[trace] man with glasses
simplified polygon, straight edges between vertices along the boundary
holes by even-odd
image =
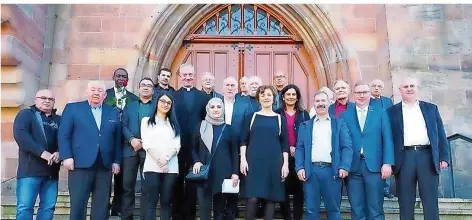
[[[382,92],[384,88],[384,82],[379,79],[376,79],[371,82],[371,96],[370,105],[375,108],[381,108],[385,110],[394,105],[391,99],[382,95]],[[393,177],[392,177],[385,180],[384,193],[384,197],[391,198],[395,197],[390,192],[390,186],[393,179]]]
[[[153,99],[154,85],[153,81],[149,78],[143,78],[139,83],[139,100],[132,102],[126,106],[122,114],[122,130],[125,141],[122,152],[122,164],[123,190],[121,216],[121,219],[132,220],[135,207],[135,193],[136,177],[139,169],[141,180],[143,180],[143,175],[142,171],[146,154],[146,153],[142,147],[141,135],[140,130],[142,117],[151,117],[155,106],[156,106],[155,99]],[[141,198],[140,203],[141,215],[141,219],[144,219],[143,215],[146,211],[146,203],[147,199],[146,191],[142,187],[142,181],[141,183]]]
[[[154,91],[154,96],[157,96],[158,92],[162,90],[167,91],[171,93],[175,92],[175,89],[171,86],[169,85],[172,74],[170,69],[166,68],[161,68],[157,76],[157,80],[158,82],[159,83],[155,84]]]
[[[115,70],[112,78],[115,83],[114,87],[107,90],[106,91],[107,96],[103,103],[114,107],[121,113],[126,105],[127,104],[139,99],[132,93],[126,89],[128,82],[128,73],[124,68],[119,68]],[[113,189],[114,193],[113,200],[110,206],[111,212],[111,216],[119,216],[121,213],[121,201],[123,189],[122,182],[123,182],[122,173],[114,174],[114,185]]]
[[[393,142],[389,119],[387,113],[382,109],[369,106],[371,94],[369,84],[362,82],[357,82],[354,87],[354,91],[355,107],[348,109],[340,115],[345,122],[350,132],[352,143],[353,154],[351,168],[347,181],[347,191],[349,200],[351,207],[351,219],[385,219],[383,208],[384,197],[383,192],[384,180],[388,178],[392,175],[392,169],[391,167],[394,163]]]
[[[273,109],[276,110],[280,108],[280,98],[282,89],[286,86],[286,77],[283,72],[277,72],[274,76],[274,82],[277,93],[275,101],[273,105]]]
[[[179,176],[174,188],[173,207],[173,215],[172,219],[180,220],[183,219],[195,219],[196,211],[196,196],[197,196],[195,184],[190,181],[185,181],[185,177],[188,171],[193,165],[193,160],[191,154],[192,149],[193,133],[195,130],[198,123],[205,119],[206,113],[206,105],[211,98],[203,92],[196,89],[195,86],[195,70],[192,64],[182,64],[179,69],[179,75],[182,86],[179,90],[174,93],[175,99],[175,110],[181,130],[181,148],[178,154],[179,168]]]
[[[40,201],[36,219],[53,219],[53,215],[55,208],[58,191],[58,174],[60,169],[57,137],[58,129],[60,123],[61,117],[55,114],[56,110],[53,109],[55,101],[53,94],[50,90],[41,90],[36,93],[34,104],[28,108],[21,110],[15,118],[13,128],[13,132],[14,138],[19,147],[19,153],[17,175],[17,186],[16,190],[17,206],[16,219],[23,220],[28,220],[33,219],[34,205],[39,194]]]

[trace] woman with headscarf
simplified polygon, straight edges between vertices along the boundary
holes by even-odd
[[[197,182],[197,193],[201,220],[211,220],[211,210],[213,202],[214,219],[233,219],[236,213],[238,199],[237,194],[230,194],[222,193],[222,186],[224,179],[231,179],[234,187],[238,184],[239,180],[238,173],[239,164],[238,157],[238,146],[236,141],[233,137],[230,125],[225,124],[224,115],[224,106],[223,101],[219,98],[211,98],[206,107],[207,114],[205,119],[197,127],[194,134],[194,146],[192,150],[192,157],[194,161],[193,173],[198,174],[203,164],[209,165],[209,170],[208,179]]]

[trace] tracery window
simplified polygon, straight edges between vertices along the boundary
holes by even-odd
[[[194,34],[201,35],[222,35],[257,36],[282,36],[291,35],[288,29],[284,27],[283,23],[270,13],[254,4],[234,4],[221,9],[203,23]]]

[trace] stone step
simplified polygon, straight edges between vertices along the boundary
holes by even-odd
[[[472,200],[468,199],[449,199],[439,198],[440,218],[441,220],[445,219],[446,220],[452,219],[457,220],[467,219],[468,220],[472,220]],[[61,192],[58,196],[54,219],[68,219],[70,211],[70,200],[68,192]],[[15,219],[16,209],[15,198],[2,197],[2,206],[3,210],[2,215],[2,219]],[[395,220],[399,218],[398,202],[396,198],[392,199],[385,199],[384,206],[384,211],[387,219]],[[347,197],[343,197],[341,204],[341,210],[343,219],[350,219],[350,206]],[[421,202],[418,198],[415,207],[415,214],[417,219],[423,219],[423,214]],[[242,198],[239,203],[238,212],[238,217],[243,217],[245,213],[245,202]],[[138,217],[139,213],[140,194],[137,193],[136,207],[134,215]],[[323,218],[326,218],[325,210],[322,202],[321,209]],[[90,201],[89,199],[87,214],[89,214],[91,205]],[[37,201],[35,205],[35,213],[37,210],[39,201]],[[281,218],[280,214],[277,214],[276,218]],[[157,216],[159,216],[159,207],[157,210]],[[279,209],[278,205],[275,206]],[[197,215],[198,217],[198,210]]]

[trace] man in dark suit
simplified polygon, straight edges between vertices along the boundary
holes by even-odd
[[[157,96],[158,92],[163,90],[171,93],[175,92],[175,89],[171,86],[169,84],[172,74],[170,69],[166,68],[161,68],[157,76],[157,80],[158,82],[159,83],[155,84],[154,91],[154,97]]]
[[[380,79],[376,79],[372,81],[370,85],[371,89],[371,99],[369,105],[373,107],[374,108],[381,108],[385,110],[394,105],[391,99],[382,95],[382,92],[384,88],[384,83]],[[384,193],[384,197],[391,198],[395,197],[390,192],[390,188],[393,177],[391,177],[385,180]]]
[[[210,97],[210,99],[213,98],[219,98],[223,100],[223,95],[219,93],[214,90],[215,84],[215,78],[213,74],[209,72],[205,72],[202,76],[201,80],[202,86],[202,92]]]
[[[127,219],[132,220],[135,207],[135,195],[136,177],[138,173],[138,167],[140,172],[141,182],[143,179],[143,175],[142,171],[144,164],[146,153],[142,147],[141,134],[140,130],[142,118],[151,116],[156,105],[156,99],[153,99],[154,83],[150,78],[143,78],[139,83],[139,100],[131,103],[126,106],[122,114],[122,131],[125,142],[123,145],[122,154],[122,165],[123,187],[121,219]],[[144,215],[146,211],[147,205],[146,207],[147,197],[146,191],[142,186],[140,202],[141,219],[144,219]]]
[[[335,103],[334,103],[330,105],[328,110],[329,114],[333,117],[339,118],[342,113],[348,109],[356,107],[355,106],[355,104],[349,101],[350,86],[347,82],[341,79],[337,80],[334,84],[334,92],[336,99]]]
[[[423,207],[424,219],[431,220],[439,220],[438,195],[439,176],[440,170],[448,167],[450,163],[450,147],[445,132],[442,120],[436,105],[426,102],[418,100],[417,93],[418,83],[416,79],[408,77],[400,85],[399,90],[402,96],[402,101],[387,110],[388,115],[391,121],[391,126],[394,138],[395,160],[395,165],[394,169],[397,186],[397,193],[400,210],[400,219],[410,220],[414,218],[414,214],[416,195],[416,188],[418,183],[419,192]]]
[[[296,147],[295,156],[295,167],[298,177],[304,184],[304,192],[306,200],[306,219],[319,219],[321,196],[323,199],[329,220],[337,220],[341,219],[340,209],[341,195],[341,179],[347,177],[351,166],[352,158],[351,138],[347,127],[343,120],[332,117],[328,114],[328,95],[324,92],[319,92],[314,95],[316,113],[314,117],[300,125]]]
[[[92,192],[91,220],[99,220],[108,219],[108,208],[111,184],[112,173],[116,174],[120,172],[121,152],[121,126],[119,112],[114,108],[107,105],[103,105],[103,101],[106,95],[104,82],[98,81],[89,81],[87,88],[88,101],[69,103],[65,107],[58,136],[60,158],[64,160],[64,167],[69,170],[68,183],[70,195],[71,210],[70,215],[70,220],[85,220],[87,204],[90,194]]]
[[[239,79],[239,91],[241,92],[236,93],[235,98],[236,99],[242,98],[243,97],[247,97],[248,95],[248,89],[246,84],[247,84],[248,77],[244,76]]]
[[[121,113],[126,105],[127,104],[138,100],[137,96],[132,93],[126,89],[128,82],[128,73],[124,68],[119,68],[115,70],[112,78],[115,83],[114,87],[106,90],[106,97],[103,103],[114,107]],[[123,183],[122,172],[114,175],[114,188],[113,186],[114,195],[110,206],[111,212],[111,216],[119,216],[121,213],[121,203],[123,188]],[[111,196],[111,190],[110,193]]]
[[[341,114],[341,118],[345,121],[350,133],[353,145],[353,158],[351,167],[351,171],[347,180],[347,188],[348,196],[351,207],[351,219],[376,219],[381,220],[385,219],[383,208],[384,196],[383,194],[384,180],[392,175],[392,165],[394,165],[393,143],[389,119],[386,112],[380,108],[374,108],[369,105],[371,95],[369,84],[360,82],[355,84],[354,89],[354,94],[356,106],[347,110]]]
[[[196,209],[196,185],[190,181],[185,181],[185,177],[189,169],[193,167],[193,161],[191,156],[192,142],[192,134],[195,129],[196,125],[204,119],[206,115],[206,105],[210,98],[210,97],[198,90],[194,87],[195,77],[194,67],[190,64],[181,64],[179,71],[179,76],[183,85],[179,90],[174,93],[175,99],[175,108],[178,122],[181,128],[181,149],[178,155],[179,165],[179,177],[174,188],[173,207],[173,219],[181,220],[182,219],[195,219]]]

